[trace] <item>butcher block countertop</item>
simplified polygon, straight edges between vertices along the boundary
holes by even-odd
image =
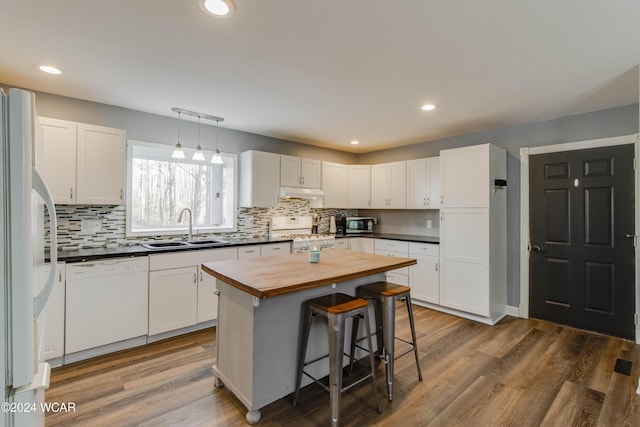
[[[202,264],[202,270],[230,285],[259,298],[268,298],[348,280],[409,266],[417,263],[415,259],[378,255],[344,249],[321,250],[320,263],[310,263],[308,253],[300,253],[232,261],[221,261]]]

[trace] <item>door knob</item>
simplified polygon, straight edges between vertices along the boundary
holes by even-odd
[[[529,250],[532,251],[537,252],[541,252],[541,248],[539,246],[535,245],[529,245]]]

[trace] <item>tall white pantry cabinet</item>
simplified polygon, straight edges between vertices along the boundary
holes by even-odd
[[[507,174],[506,163],[507,158],[505,150],[490,144],[467,147],[440,151],[441,178],[440,267],[440,305],[468,313],[470,318],[493,325],[506,314],[506,179]]]

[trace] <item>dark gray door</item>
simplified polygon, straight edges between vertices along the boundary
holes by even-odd
[[[634,314],[635,310],[635,254],[633,233],[635,229],[634,190],[634,148],[632,144],[620,146],[530,156],[530,316],[537,318],[635,340]]]

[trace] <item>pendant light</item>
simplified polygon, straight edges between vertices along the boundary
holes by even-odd
[[[223,160],[221,156],[221,154],[218,147],[218,129],[219,121],[223,119],[219,118],[218,118],[214,121],[216,121],[216,149],[214,154],[211,160],[211,163],[216,164],[223,164]]]
[[[181,112],[179,110],[178,112],[178,140],[171,157],[174,158],[180,159],[184,159],[185,157],[184,151],[180,142],[180,116]]]
[[[200,122],[200,117],[198,114],[198,144],[192,158],[192,160],[200,161],[204,161],[205,159],[202,149],[200,145],[200,127],[201,129]]]

